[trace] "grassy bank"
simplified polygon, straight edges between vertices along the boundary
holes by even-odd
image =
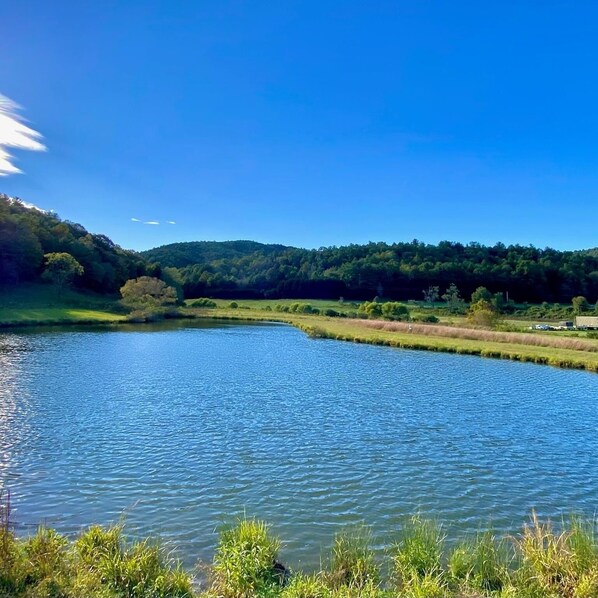
[[[337,534],[319,572],[306,574],[295,570],[285,560],[281,542],[263,522],[245,518],[222,530],[212,565],[202,567],[201,584],[166,555],[163,548],[151,541],[127,543],[120,527],[102,528],[95,526],[83,531],[77,538],[68,539],[49,529],[40,529],[33,537],[18,539],[5,527],[0,530],[0,596],[4,598],[303,598],[594,598],[598,595],[598,554],[596,522],[573,518],[556,529],[533,516],[520,533],[510,536],[498,536],[488,531],[447,546],[443,527],[415,516],[406,522],[381,559],[372,550],[373,540],[366,529]]]
[[[67,288],[60,292],[50,285],[28,284],[16,287],[0,288],[0,327],[35,325],[88,324],[117,323],[126,319],[120,311],[115,298],[87,293],[80,293]]]
[[[201,318],[278,321],[288,323],[315,337],[420,350],[428,350],[506,359],[598,372],[598,340],[581,331],[574,336],[570,333],[529,331],[519,323],[507,321],[508,328],[519,332],[485,330],[468,327],[465,318],[441,316],[439,324],[388,322],[345,317],[356,313],[356,303],[316,300],[308,302],[322,313],[332,309],[339,317],[280,311],[277,306],[291,307],[297,300],[253,300],[232,302],[227,300],[214,300],[216,308],[210,309],[188,307],[194,301],[188,301],[182,315]],[[126,322],[127,317],[115,298],[79,293],[69,290],[59,293],[50,285],[27,285],[7,290],[0,290],[0,327],[31,325],[93,324],[116,324]],[[427,312],[420,306],[413,306],[412,316],[419,317]]]
[[[246,320],[264,320],[286,322],[302,330],[314,338],[323,338],[418,350],[426,350],[504,359],[598,372],[598,339],[557,336],[534,332],[503,332],[434,324],[391,322],[345,318],[333,318],[317,315],[288,313],[247,307],[244,302],[239,302],[239,307],[232,309],[224,306],[213,309],[188,309],[198,317]]]

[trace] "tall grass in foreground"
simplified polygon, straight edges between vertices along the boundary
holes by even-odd
[[[371,535],[366,528],[352,530],[345,530],[335,536],[331,552],[330,569],[326,576],[329,583],[332,587],[348,587],[362,590],[368,587],[377,587],[380,582],[380,569],[374,558],[374,553],[371,547]]]
[[[542,522],[534,515],[517,537],[497,537],[491,530],[465,540],[448,551],[445,546],[445,536],[440,525],[415,515],[405,526],[400,538],[388,551],[391,563],[391,574],[384,580],[381,575],[381,563],[377,561],[371,548],[371,536],[363,530],[341,532],[335,536],[327,569],[308,575],[298,572],[286,578],[274,577],[273,570],[280,545],[259,522],[243,520],[222,535],[213,568],[216,581],[204,596],[239,598],[263,597],[300,598],[598,598],[598,547],[596,541],[596,523],[575,518],[563,523],[561,531],[556,532],[550,524]],[[223,554],[233,557],[232,566],[223,568]]]
[[[10,529],[10,506],[8,500],[0,496],[0,598],[190,598],[194,595],[191,577],[169,559],[160,546],[147,540],[130,544],[126,542],[119,526],[104,528],[94,526],[81,533],[74,542],[52,530],[40,527],[34,536],[18,540]]]
[[[212,583],[211,594],[225,598],[248,598],[252,596],[276,596],[285,580],[285,569],[276,561],[280,547],[280,541],[269,533],[268,527],[265,523],[251,519],[240,519],[236,525],[225,528],[220,533],[220,540],[216,552],[212,569]]]
[[[341,532],[334,539],[327,568],[316,573],[291,572],[278,561],[281,544],[265,523],[251,519],[242,519],[221,531],[219,544],[208,577],[206,589],[194,588],[191,576],[166,557],[160,547],[148,541],[126,543],[120,527],[91,527],[71,541],[52,530],[41,528],[31,538],[17,539],[11,531],[5,509],[0,524],[0,598],[218,598],[598,598],[598,554],[596,522],[574,518],[561,524],[559,532],[549,523],[540,521],[535,515],[516,537],[498,537],[491,532],[483,532],[447,550],[442,527],[417,515],[409,521],[397,542],[388,549],[386,560],[390,571],[388,576],[381,575],[381,565],[371,548],[371,536],[363,530]]]

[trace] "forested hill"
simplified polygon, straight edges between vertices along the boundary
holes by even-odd
[[[104,235],[91,234],[81,225],[60,219],[57,215],[30,207],[16,199],[0,194],[0,285],[40,280],[44,267],[44,255],[50,253],[69,253],[83,268],[83,274],[75,279],[76,286],[104,293],[116,293],[127,280],[143,275],[160,276],[181,284],[187,297],[258,297],[371,299],[376,295],[393,299],[423,299],[423,291],[438,286],[441,295],[453,282],[466,300],[478,286],[484,286],[494,293],[503,293],[518,302],[570,302],[573,297],[581,295],[592,303],[598,301],[598,248],[581,251],[561,251],[517,245],[484,246],[476,243],[464,244],[445,241],[433,246],[422,242],[374,243],[311,250],[246,241],[213,242],[205,241],[167,245],[138,254],[121,248]]]
[[[219,242],[211,241],[182,242],[166,245],[142,252],[141,255],[150,262],[158,262],[164,267],[173,267],[180,268],[191,265],[213,262],[219,260],[239,259],[258,253],[262,255],[269,255],[280,253],[290,248],[282,245],[272,244],[262,244],[254,241],[244,240]]]
[[[540,249],[529,246],[497,244],[493,246],[484,246],[476,243],[464,244],[445,241],[434,246],[416,241],[399,243],[373,243],[311,250],[272,245],[264,245],[247,241],[180,243],[165,246],[142,253],[147,259],[160,262],[163,267],[176,266],[186,297],[251,297],[338,298],[371,299],[376,295],[397,299],[423,299],[422,291],[438,285],[441,295],[452,282],[457,285],[463,297],[467,299],[478,286],[484,286],[493,292],[501,292],[518,302],[556,301],[569,303],[574,296],[582,295],[592,302],[598,301],[598,250],[558,251],[550,248]]]
[[[91,234],[82,225],[59,219],[57,215],[30,206],[0,193],[0,284],[17,284],[28,281],[39,282],[44,268],[44,254],[53,253],[69,253],[83,266],[83,274],[75,279],[75,286],[103,293],[116,293],[128,279],[155,272],[139,254],[121,248],[104,235]]]

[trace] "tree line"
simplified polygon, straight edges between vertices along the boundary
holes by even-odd
[[[250,241],[174,243],[141,253],[124,250],[105,236],[89,233],[82,225],[60,219],[56,214],[28,207],[19,200],[0,194],[0,285],[53,278],[55,282],[70,276],[77,287],[115,295],[127,280],[148,276],[161,278],[187,297],[240,298],[274,298],[371,300],[376,297],[397,301],[420,300],[430,301],[430,292],[443,299],[456,286],[464,298],[483,286],[494,296],[517,302],[571,302],[572,298],[581,296],[593,304],[598,300],[598,250],[564,251],[498,243],[492,246],[444,241],[434,245],[415,240],[410,242],[357,244],[308,250],[280,245],[266,245]]]
[[[482,286],[515,302],[571,302],[572,297],[583,296],[593,303],[598,299],[598,249],[582,251],[560,251],[549,248],[541,249],[531,246],[496,244],[492,246],[444,241],[434,245],[415,240],[410,242],[365,244],[322,248],[313,250],[267,245],[256,248],[255,243],[245,246],[243,241],[218,244],[214,242],[180,243],[168,245],[141,253],[146,259],[159,261],[178,281],[187,297],[246,298],[299,298],[369,300],[376,296],[394,300],[425,300],[428,289],[438,287],[441,295],[456,285],[465,298]],[[205,257],[200,262],[190,263],[198,255]],[[222,254],[217,253],[221,244]]]
[[[27,206],[19,200],[0,193],[0,284],[18,284],[24,282],[38,282],[46,279],[60,285],[73,280],[74,286],[102,293],[116,294],[127,280],[141,276],[160,274],[160,267],[150,264],[139,254],[121,248],[104,235],[91,234],[82,225],[60,219],[56,214]]]

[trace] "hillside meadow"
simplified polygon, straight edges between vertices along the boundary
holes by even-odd
[[[0,288],[0,327],[24,325],[51,325],[76,323],[80,324],[115,323],[124,321],[126,317],[122,309],[114,298],[89,292],[78,292],[71,289],[58,290],[54,286],[40,284],[29,283],[16,286]]]

